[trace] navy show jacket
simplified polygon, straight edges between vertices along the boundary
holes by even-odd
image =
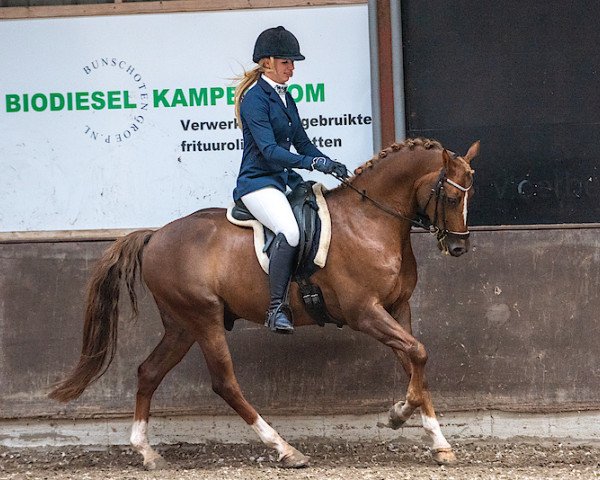
[[[298,168],[311,170],[311,164],[314,157],[325,156],[309,139],[304,129],[295,103],[290,94],[286,93],[287,108],[273,88],[261,77],[254,86],[247,91],[241,102],[240,111],[243,131],[244,147],[241,165],[233,198],[237,200],[249,193],[271,185],[285,193],[287,185],[292,189],[302,181],[302,177],[291,169]],[[298,153],[297,155],[289,151],[292,144]]]

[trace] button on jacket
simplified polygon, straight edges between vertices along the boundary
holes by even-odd
[[[233,193],[234,199],[238,200],[244,195],[268,186],[272,186],[285,193],[287,185],[292,189],[302,181],[302,177],[291,169],[301,168],[310,170],[313,157],[326,156],[317,149],[309,139],[301,123],[296,105],[290,94],[286,93],[287,108],[277,93],[264,79],[259,78],[256,84],[248,90],[241,103],[240,110],[243,130],[244,148],[241,165],[236,187]],[[289,151],[292,144],[298,153],[297,155]]]

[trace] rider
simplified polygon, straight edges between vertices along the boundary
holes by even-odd
[[[293,333],[291,313],[287,304],[287,294],[299,242],[299,229],[285,194],[287,188],[293,189],[302,182],[302,177],[291,169],[299,168],[333,174],[346,179],[348,175],[346,167],[341,163],[332,160],[315,147],[308,137],[302,125],[295,102],[287,91],[286,83],[293,74],[295,61],[304,60],[297,38],[281,25],[264,31],[259,35],[254,46],[253,61],[258,65],[244,74],[236,88],[235,95],[235,108],[237,120],[243,132],[244,148],[240,170],[233,196],[236,202],[242,201],[255,218],[276,235],[271,252],[269,270],[270,303],[265,324],[276,333]],[[298,153],[289,152],[292,145]]]

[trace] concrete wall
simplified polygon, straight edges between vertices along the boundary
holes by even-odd
[[[600,409],[600,360],[598,350],[600,300],[596,292],[600,277],[597,228],[553,228],[476,231],[472,237],[472,251],[460,259],[441,257],[430,234],[412,234],[419,267],[420,280],[412,301],[414,330],[429,350],[428,377],[436,406],[440,411],[490,409],[530,412]],[[50,385],[71,369],[79,355],[82,324],[83,293],[91,266],[110,242],[72,242],[0,243],[0,418],[113,416],[132,414],[138,364],[149,354],[163,332],[151,296],[143,295],[141,316],[135,324],[122,319],[118,353],[108,373],[78,400],[65,406],[46,399]],[[365,335],[332,326],[301,328],[292,336],[276,336],[261,327],[240,320],[228,335],[240,383],[247,397],[261,413],[272,415],[304,415],[363,414],[385,411],[396,400],[403,398],[407,381],[390,351]],[[211,390],[209,378],[198,348],[194,347],[181,364],[167,377],[155,395],[154,414],[228,414],[232,412]]]

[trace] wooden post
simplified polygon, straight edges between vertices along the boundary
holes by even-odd
[[[392,39],[390,4],[390,0],[377,0],[378,49],[379,85],[373,87],[378,88],[380,101],[380,117],[381,139],[382,147],[386,147],[396,140],[395,135],[394,95],[393,74]]]

